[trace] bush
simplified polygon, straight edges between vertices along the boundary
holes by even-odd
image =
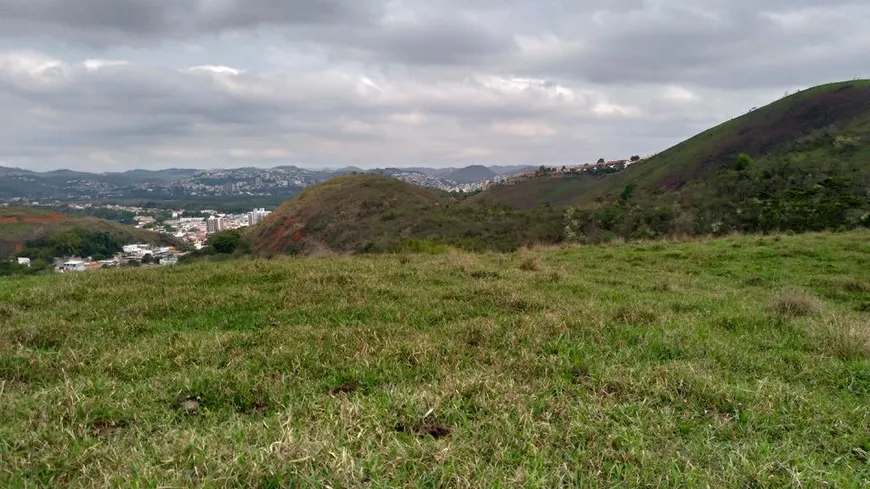
[[[748,154],[744,153],[740,153],[735,160],[734,169],[738,171],[744,171],[750,168],[753,164],[753,160]]]
[[[241,248],[242,240],[242,233],[238,230],[227,230],[216,233],[213,237],[209,239],[207,243],[215,252],[223,254],[233,254],[236,250]]]

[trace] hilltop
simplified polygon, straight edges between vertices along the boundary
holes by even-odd
[[[285,202],[247,236],[255,252],[267,255],[279,253],[356,252],[388,251],[409,247],[414,249],[431,244],[457,246],[472,250],[514,250],[525,244],[558,241],[562,227],[560,215],[548,209],[518,211],[496,206],[482,206],[450,194],[410,184],[388,176],[369,174],[352,174],[338,177],[308,188],[296,197]]]
[[[81,216],[71,216],[55,212],[30,208],[10,208],[0,207],[0,259],[4,259],[10,255],[22,251],[31,243],[52,238],[61,234],[76,230],[84,230],[91,234],[100,233],[106,233],[118,241],[125,243],[141,242],[146,243],[166,243],[170,239],[155,233],[97,218]]]
[[[0,487],[189,487],[192,481],[200,487],[684,487],[867,487],[870,482],[867,407],[870,403],[870,266],[870,231],[766,237],[748,236],[686,242],[552,248],[508,254],[464,253],[238,260],[154,269],[120,269],[88,273],[0,279]]]
[[[590,236],[611,233],[627,237],[650,237],[668,234],[686,234],[740,231],[755,232],[775,229],[814,230],[840,226],[853,227],[867,222],[868,202],[866,189],[870,186],[870,81],[862,80],[824,85],[797,93],[708,130],[620,173],[598,176],[579,175],[538,177],[513,185],[495,186],[475,198],[482,202],[527,209],[543,205],[580,207],[577,223],[580,232]]]
[[[468,167],[449,172],[442,177],[460,184],[467,183],[471,183],[490,180],[498,176],[498,174],[492,170],[482,165],[473,165]]]

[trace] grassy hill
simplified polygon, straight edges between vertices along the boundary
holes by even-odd
[[[862,80],[825,85],[797,93],[704,132],[621,173],[597,177],[579,176],[536,178],[516,185],[497,187],[476,197],[480,201],[527,209],[546,204],[595,210],[583,213],[581,230],[587,234],[613,233],[626,237],[649,237],[667,234],[717,233],[736,231],[754,232],[774,229],[804,231],[866,224],[870,205],[867,190],[870,185],[870,81]]]
[[[109,270],[89,274],[0,279],[0,487],[520,487],[867,487],[870,482],[870,436],[866,426],[870,399],[870,232],[774,237],[734,237],[701,241],[544,249],[511,254],[378,255],[357,257],[244,260],[145,270]]]
[[[83,229],[96,233],[105,232],[125,243],[137,242],[152,243],[167,242],[168,238],[152,232],[96,218],[89,217],[71,216],[51,211],[29,208],[8,208],[0,207],[0,260],[25,248],[28,242],[49,238],[64,232],[79,229]]]
[[[464,183],[472,183],[492,179],[498,175],[493,170],[481,165],[474,165],[458,169],[450,172],[442,176],[448,179],[461,184]]]
[[[514,250],[525,244],[557,241],[561,235],[561,214],[547,209],[530,212],[517,211],[501,207],[475,204],[445,193],[413,185],[382,175],[356,174],[337,177],[307,189],[281,206],[248,236],[252,248],[259,254],[271,255],[279,253],[356,252],[385,251],[405,247],[418,248],[432,244],[449,244],[473,250]]]

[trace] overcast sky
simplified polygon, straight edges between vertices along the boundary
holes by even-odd
[[[67,168],[100,171],[138,168],[272,166],[291,164],[308,167],[458,166],[472,164],[563,164],[655,153],[722,121],[780,97],[786,92],[826,82],[870,76],[870,2],[863,0],[59,0],[0,0],[0,165],[41,170]]]

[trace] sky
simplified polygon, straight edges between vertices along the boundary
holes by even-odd
[[[55,0],[0,0],[0,164],[42,171],[61,168],[94,171],[180,167],[202,168],[295,165],[309,168],[569,164],[653,154],[721,122],[782,97],[785,93],[828,82],[870,77],[870,2],[863,0]]]

